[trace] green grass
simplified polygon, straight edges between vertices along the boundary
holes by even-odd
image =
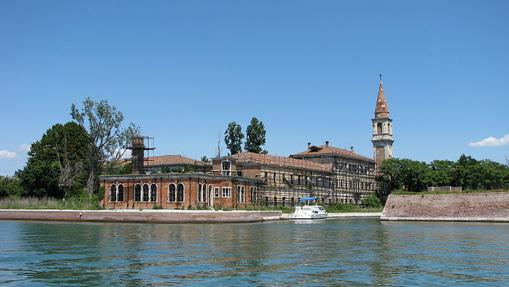
[[[336,203],[338,204],[326,205],[324,207],[328,213],[339,213],[358,212],[381,212],[383,209],[383,207],[362,207],[358,205],[353,204],[341,203]]]
[[[14,197],[10,197],[6,198],[0,199],[0,209],[60,209],[83,210],[93,210],[102,209],[99,205],[99,201],[94,199],[90,200],[84,197],[64,199],[59,199],[48,197],[39,198],[35,197],[26,197],[22,198]]]
[[[351,204],[343,204],[337,203],[339,204],[327,205],[322,205],[328,213],[336,213],[359,212],[381,212],[383,209],[383,207],[379,207],[375,208],[371,207],[362,207],[357,205]],[[248,206],[239,210],[256,211],[280,211],[286,214],[293,213],[295,209],[290,206],[275,206],[277,207],[271,206]],[[220,209],[221,210],[225,210],[227,209]],[[228,209],[229,211],[233,209]]]
[[[477,193],[498,192],[509,192],[509,190],[505,189],[484,190],[478,189],[476,190],[464,190],[461,192],[457,192],[437,191],[426,191],[416,192],[400,190],[394,191],[393,190],[392,194],[399,195],[431,195],[448,194],[452,194],[473,193]]]
[[[249,211],[280,211],[283,213],[292,213],[294,212],[294,208],[290,206],[261,206],[249,206],[242,208],[233,208],[227,207],[217,206],[216,205],[215,210],[230,211],[236,210]]]

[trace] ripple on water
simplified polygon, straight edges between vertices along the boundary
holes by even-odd
[[[319,286],[357,286],[361,285],[394,286],[436,285],[441,286],[509,285],[509,225],[504,224],[379,222],[373,219],[341,219],[312,222],[277,222],[246,224],[188,224],[176,225],[154,224],[107,224],[95,223],[85,224],[7,221],[0,221],[0,284],[72,286],[85,285],[111,285],[144,286],[148,285],[261,286],[283,286],[296,285]]]

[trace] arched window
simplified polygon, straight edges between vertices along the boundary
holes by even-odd
[[[116,184],[115,186],[114,184],[110,186],[110,201],[116,201],[116,189],[117,191]]]
[[[200,202],[206,202],[206,201],[207,195],[206,197],[207,189],[206,184],[200,184],[198,190],[198,197]]]
[[[197,194],[198,202],[202,202],[202,184],[198,184],[197,190]]]
[[[123,201],[124,186],[121,183],[119,186],[118,184],[117,191],[117,201]]]
[[[204,196],[204,201],[207,202],[208,195],[209,197],[210,195],[211,194],[213,189],[212,185],[209,185],[208,188],[208,193],[206,190]]]
[[[240,186],[239,194],[238,199],[239,202],[241,203],[245,202],[245,188],[244,186]]]
[[[181,183],[180,182],[177,186],[177,201],[184,201],[184,185]]]
[[[156,184],[152,184],[150,188],[150,201],[154,201],[154,203],[157,199],[157,186]]]
[[[377,126],[377,134],[382,134],[382,123],[378,123]]]
[[[134,200],[137,201],[141,201],[141,186],[140,184],[136,184],[135,187],[135,196]]]
[[[144,184],[143,187],[143,194],[142,201],[148,201],[149,199],[149,188],[148,184]]]
[[[172,202],[176,201],[176,189],[175,184],[170,184],[169,187],[169,194],[168,199],[171,203]]]

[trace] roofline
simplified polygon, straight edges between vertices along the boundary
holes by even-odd
[[[356,156],[352,156],[344,155],[336,153],[321,153],[319,154],[298,154],[290,155],[290,157],[297,159],[301,159],[299,158],[294,158],[297,157],[305,157],[309,158],[314,157],[321,157],[329,155],[334,156],[346,158],[350,159],[361,160],[372,162],[376,162],[372,159],[361,155],[356,154]]]
[[[249,181],[263,183],[263,179],[256,178],[237,176],[232,176],[214,175],[199,173],[155,173],[153,174],[137,174],[115,175],[105,175],[99,176],[100,180],[113,180],[146,179],[160,178],[163,179],[171,179],[175,178],[188,179],[196,178],[201,179],[207,179],[243,181]]]

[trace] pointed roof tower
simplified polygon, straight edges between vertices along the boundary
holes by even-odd
[[[389,111],[387,103],[385,99],[382,81],[382,75],[380,75],[380,79],[377,98],[375,112],[375,118],[388,118],[389,116]]]

